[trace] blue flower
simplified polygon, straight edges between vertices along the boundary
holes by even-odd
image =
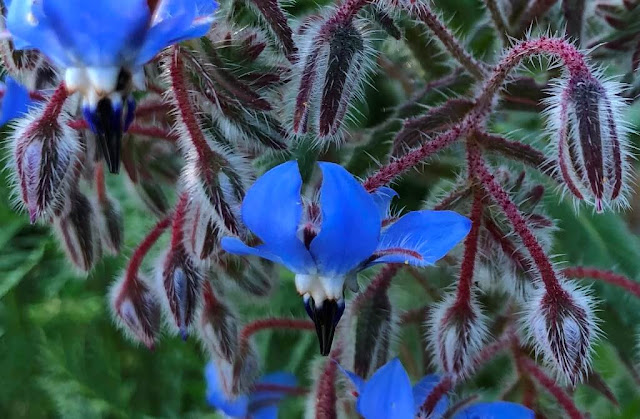
[[[122,134],[132,121],[135,103],[130,95],[133,86],[144,89],[144,75],[142,66],[153,58],[164,48],[181,41],[206,35],[218,4],[213,0],[161,0],[154,2],[143,0],[13,0],[8,3],[7,28],[12,37],[16,49],[37,49],[65,72],[66,87],[71,92],[78,91],[82,92],[84,115],[91,127],[98,135],[105,158],[112,173],[119,170],[119,153]]]
[[[289,394],[285,388],[294,388],[297,384],[296,377],[289,373],[279,372],[266,375],[257,383],[256,390],[247,395],[241,395],[231,400],[223,389],[224,385],[220,383],[219,372],[213,362],[209,362],[205,368],[205,378],[207,383],[206,396],[208,403],[228,416],[233,418],[252,419],[278,419],[278,403]]]
[[[407,419],[415,419],[420,408],[440,380],[438,375],[427,375],[412,387],[407,373],[398,359],[394,358],[375,372],[367,382],[352,372],[341,369],[346,376],[351,380],[358,394],[356,404],[356,411],[366,419],[384,419],[388,418]],[[499,401],[476,403],[468,406],[454,414],[453,419],[491,419],[495,418],[524,419],[532,419],[535,415],[530,409],[515,403]],[[437,403],[430,416],[433,419],[439,418],[447,411],[449,404],[447,396],[443,396]]]
[[[338,164],[319,162],[323,177],[318,204],[312,203],[304,207],[301,195],[302,181],[296,161],[281,164],[266,173],[247,191],[241,210],[244,223],[263,243],[253,248],[236,238],[226,237],[222,239],[222,248],[228,252],[240,255],[255,255],[282,264],[296,274],[295,281],[298,292],[304,297],[307,312],[316,325],[322,354],[328,354],[336,325],[344,309],[344,288],[346,283],[352,289],[357,289],[356,272],[378,263],[403,263],[418,266],[432,265],[468,234],[471,221],[457,213],[448,211],[413,211],[394,221],[389,218],[389,205],[396,194],[392,189],[384,187],[370,193],[348,172]]]
[[[25,87],[9,76],[5,77],[5,86],[0,113],[0,127],[12,119],[16,118],[26,113],[29,107],[32,103],[29,92]]]

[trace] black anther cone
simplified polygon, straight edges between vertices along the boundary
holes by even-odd
[[[321,355],[325,356],[329,355],[337,324],[344,311],[344,301],[338,302],[334,300],[324,300],[321,305],[317,307],[312,297],[305,298],[305,307],[309,316],[314,323],[319,342],[320,351]]]

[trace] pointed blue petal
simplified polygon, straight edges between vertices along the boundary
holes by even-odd
[[[137,52],[145,36],[150,17],[150,12],[146,0],[49,0],[42,2],[42,9],[61,44],[65,47],[73,62],[89,66],[118,66],[130,62]]]
[[[406,263],[417,266],[431,265],[444,256],[470,232],[471,224],[470,220],[452,211],[414,211],[407,214],[383,231],[377,251],[384,254],[372,263]]]
[[[441,376],[434,374],[426,376],[413,386],[413,394],[416,412],[418,411],[436,385],[440,382]],[[437,402],[432,414],[433,419],[441,417],[446,411],[448,407],[448,397],[445,395]]]
[[[361,415],[366,419],[385,419],[389,418],[406,419],[414,419],[415,413],[414,402],[410,380],[407,374],[399,360],[395,358],[379,369],[365,385],[358,399],[356,408]]]
[[[504,418],[515,419],[533,419],[535,416],[533,411],[521,405],[515,403],[500,401],[494,402],[477,403],[465,408],[454,416],[454,419],[500,419]]]
[[[189,39],[204,36],[210,28],[214,13],[219,4],[213,0],[200,0],[195,2],[187,0],[165,0],[154,15],[154,20],[138,56],[136,64],[141,65],[149,61],[167,46]]]
[[[43,14],[41,2],[34,2],[31,0],[13,0],[8,7],[6,24],[7,30],[11,33],[14,46],[16,50],[31,49],[38,49],[58,66],[64,67],[72,65],[72,60],[65,47],[60,41],[54,29],[52,20]]]
[[[247,192],[242,205],[242,217],[246,225],[264,244],[263,250],[273,254],[280,258],[281,263],[294,272],[305,274],[315,268],[313,260],[303,244],[298,237],[298,231],[303,209],[300,193],[302,182],[296,161],[290,161],[275,167],[261,176]]]
[[[378,208],[380,217],[383,220],[390,217],[390,204],[394,197],[398,196],[397,192],[392,189],[388,187],[380,187],[375,191],[371,193],[371,195],[375,202]]]
[[[21,116],[27,112],[32,102],[30,98],[28,90],[23,86],[12,78],[8,76],[5,79],[5,90],[0,113],[0,126],[5,124],[10,120]]]
[[[322,215],[322,221],[319,234],[311,241],[310,250],[318,266],[319,272],[323,275],[329,277],[344,275],[358,266],[372,254],[378,243],[381,221],[375,201],[359,182],[348,172],[338,164],[323,162],[319,164],[323,173],[320,200]]]
[[[352,383],[356,389],[357,393],[361,393],[365,384],[365,382],[360,376],[353,372],[349,371],[344,368],[338,363],[338,366],[341,371]]]
[[[247,413],[249,401],[247,396],[241,396],[233,400],[228,400],[220,385],[216,365],[212,362],[208,362],[205,368],[205,379],[207,384],[206,395],[207,402],[213,407],[224,412],[227,416],[244,418]]]

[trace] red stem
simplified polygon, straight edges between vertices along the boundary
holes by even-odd
[[[537,365],[530,359],[521,355],[518,355],[522,366],[532,376],[554,397],[566,412],[571,419],[583,419],[583,416],[569,396],[562,388],[557,385],[555,381],[551,378]]]
[[[268,318],[264,319],[260,319],[247,324],[240,333],[240,342],[247,342],[251,336],[256,333],[263,330],[272,329],[304,330],[316,330],[314,325],[311,321],[306,320],[283,318]]]
[[[101,162],[100,162],[95,165],[94,173],[95,179],[95,184],[97,196],[100,203],[105,203],[107,199],[106,190],[104,171],[104,168]]]
[[[125,276],[125,282],[130,282],[135,281],[138,272],[144,258],[162,234],[171,224],[172,216],[168,216],[157,223],[147,236],[143,240],[135,250],[128,264]]]
[[[527,225],[526,221],[507,193],[498,183],[492,174],[488,171],[481,153],[477,145],[472,142],[468,142],[469,161],[474,173],[473,173],[484,186],[485,190],[491,195],[493,199],[500,207],[527,249],[538,271],[548,293],[558,299],[564,299],[568,298],[567,294],[562,288],[557,278],[556,273],[550,261],[545,252]]]
[[[171,243],[171,248],[174,249],[178,248],[178,246],[182,245],[184,236],[184,225],[186,216],[186,212],[189,201],[189,197],[187,193],[181,193],[178,203],[176,207],[175,214],[173,218],[172,232]]]
[[[330,355],[325,362],[324,367],[319,378],[316,390],[315,411],[315,419],[337,419],[337,403],[336,384],[338,361],[342,351],[339,344],[332,351]]]
[[[170,59],[169,71],[172,88],[172,92],[176,102],[178,113],[200,160],[204,165],[214,159],[213,151],[210,148],[203,134],[196,117],[197,113],[194,110],[191,104],[187,87],[184,77],[184,65],[180,55],[180,47],[174,46]]]
[[[477,254],[478,246],[479,233],[482,222],[483,204],[483,197],[481,191],[475,191],[474,196],[471,213],[471,229],[465,240],[464,247],[464,253],[460,273],[460,278],[458,284],[455,307],[466,312],[470,309],[471,295],[473,280],[474,268]]]
[[[68,92],[64,83],[62,81],[58,86],[52,95],[49,99],[41,117],[40,118],[37,123],[40,124],[49,124],[53,121],[57,121],[62,109],[65,102],[68,97]]]
[[[584,267],[578,266],[563,269],[563,274],[568,277],[581,279],[586,278],[590,278],[602,281],[623,288],[638,297],[640,297],[640,283],[634,281],[624,276],[611,271],[604,270],[596,268]]]
[[[429,417],[439,400],[450,391],[453,387],[453,378],[449,375],[445,375],[437,385],[433,389],[425,401],[420,408],[419,411],[424,413],[426,415],[423,417]]]
[[[290,395],[303,396],[308,394],[308,390],[304,388],[300,387],[296,387],[283,385],[263,383],[257,383],[254,388],[254,391],[265,392],[276,392],[285,393]]]
[[[391,281],[403,265],[401,264],[386,264],[379,272],[363,292],[357,295],[353,303],[354,310],[357,310],[362,302],[372,298],[375,293],[381,290],[385,291],[389,288]]]

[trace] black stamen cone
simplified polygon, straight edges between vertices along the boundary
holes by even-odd
[[[98,102],[93,121],[97,138],[104,157],[110,172],[116,174],[119,172],[120,161],[121,143],[123,134],[122,115],[122,108],[114,109],[111,99],[105,98]]]
[[[325,356],[329,355],[334,337],[336,327],[344,311],[344,300],[337,301],[333,300],[324,300],[318,308],[312,297],[305,296],[304,301],[306,310],[310,318],[314,322],[319,342],[320,350],[321,355]]]

